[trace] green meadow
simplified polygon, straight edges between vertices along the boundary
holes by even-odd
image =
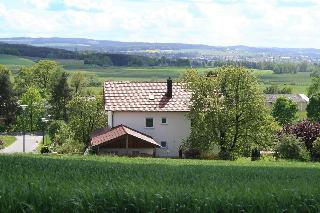
[[[32,155],[0,155],[0,212],[320,212],[320,190],[319,186],[320,172],[320,164],[298,162],[267,160],[252,162],[248,159],[240,159],[236,161],[217,161],[145,158],[82,156],[54,156]]]
[[[163,81],[170,77],[177,80],[186,71],[187,67],[101,67],[89,65],[85,65],[82,60],[76,60],[60,59],[56,60],[68,73],[81,72],[90,75],[96,75],[100,81],[112,80],[141,81]],[[280,87],[287,86],[292,87],[294,93],[307,93],[307,89],[311,82],[310,73],[284,74],[275,74],[269,70],[253,70],[253,73],[257,76],[262,88],[272,85],[279,85]],[[15,68],[18,66],[31,66],[34,62],[33,60],[14,56],[0,55],[0,63]],[[199,72],[205,73],[211,70],[215,70],[215,68],[198,68]],[[97,88],[92,88],[95,90],[100,90]]]
[[[29,59],[16,56],[0,54],[0,64],[4,65],[13,66],[29,66],[34,64],[34,61],[33,61]]]

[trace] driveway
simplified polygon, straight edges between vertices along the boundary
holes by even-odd
[[[42,140],[42,136],[29,135],[25,135],[25,152],[29,153],[33,153],[36,152],[36,149],[38,145],[41,141]],[[15,143],[12,144],[4,149],[0,150],[0,153],[22,153],[23,151],[23,136],[21,135],[15,137],[17,138],[17,139]]]

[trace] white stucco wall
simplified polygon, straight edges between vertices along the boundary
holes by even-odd
[[[191,122],[186,116],[186,112],[113,112],[113,126],[116,126],[122,124],[151,136],[161,145],[161,141],[167,141],[167,148],[158,148],[155,155],[164,157],[166,156],[170,157],[174,157],[179,155],[179,148],[183,140],[189,136],[191,128]],[[145,119],[151,117],[154,119],[154,128],[145,128]],[[167,117],[167,124],[161,124],[162,117]]]

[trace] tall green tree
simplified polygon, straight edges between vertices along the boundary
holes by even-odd
[[[57,78],[61,71],[61,69],[57,62],[49,60],[41,60],[35,64],[32,68],[33,73],[34,77],[34,81],[35,81],[37,86],[41,89],[48,92],[53,85],[56,78]]]
[[[35,86],[35,82],[32,80],[34,79],[32,69],[29,67],[21,67],[16,77],[15,78],[15,84],[16,90],[19,96],[26,92],[29,86]]]
[[[308,89],[308,95],[310,99],[312,96],[317,94],[320,93],[320,77],[317,76],[312,78],[312,82]]]
[[[72,98],[71,93],[71,88],[69,87],[68,80],[68,74],[64,72],[59,76],[59,77],[55,84],[54,84],[51,92],[51,96],[49,102],[51,104],[51,108],[53,116],[56,120],[62,120],[67,121],[67,105],[71,99]]]
[[[11,72],[5,67],[1,65],[0,66],[0,118],[3,118],[6,125],[10,124],[14,121],[16,117],[17,105],[17,100],[15,96],[14,87],[13,89],[13,84],[11,81]]]
[[[44,100],[43,100],[39,89],[33,86],[32,86],[27,89],[27,90],[21,97],[21,104],[24,104],[28,105],[25,112],[24,111],[24,115],[21,116],[21,119],[24,119],[27,127],[27,130],[31,132],[38,130],[40,130],[42,125],[41,120],[45,113]]]
[[[311,120],[313,121],[320,122],[320,93],[316,94],[311,97],[308,105],[306,109],[307,113],[307,117]]]
[[[17,88],[19,89],[20,94],[26,92],[27,88],[31,86],[34,86],[39,88],[41,93],[43,97],[47,97],[49,94],[58,77],[61,73],[61,69],[59,65],[54,61],[48,60],[41,60],[31,67],[25,67],[21,68],[16,79]]]
[[[75,134],[75,138],[77,142],[83,143],[86,147],[90,146],[90,135],[95,129],[102,128],[106,126],[106,117],[104,109],[102,97],[83,97],[77,96],[72,99],[68,105],[69,113],[69,124],[72,130]]]
[[[276,121],[277,121],[282,125],[288,124],[293,122],[297,117],[298,107],[296,103],[295,103],[291,100],[284,97],[279,97],[273,105],[272,114]]]
[[[249,71],[241,67],[227,66],[218,69],[214,77],[207,77],[200,75],[196,70],[189,70],[184,76],[183,81],[186,85],[186,88],[192,91],[191,103],[192,103],[189,115],[192,122],[191,136],[187,142],[187,146],[196,148],[205,151],[216,145],[220,148],[219,156],[223,159],[231,159],[247,149],[255,147],[265,147],[271,145],[272,139],[277,126],[265,107],[264,100],[256,79]]]
[[[78,72],[74,73],[71,77],[71,85],[73,88],[75,93],[78,94],[79,94],[84,86],[86,86],[86,81],[85,76],[84,74],[80,72]]]

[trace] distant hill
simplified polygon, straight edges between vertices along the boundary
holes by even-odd
[[[320,56],[320,49],[306,48],[298,48],[256,47],[252,47],[240,45],[236,46],[212,46],[200,44],[167,43],[159,43],[137,42],[125,42],[105,40],[98,40],[82,38],[61,38],[57,37],[49,38],[41,38],[19,37],[12,38],[0,38],[0,42],[3,42],[13,44],[27,44],[35,46],[39,46],[52,47],[60,48],[68,50],[92,50],[101,52],[124,51],[153,50],[151,49],[166,50],[202,50],[232,52],[239,53],[244,52],[264,54],[287,55],[293,56],[294,55],[299,55],[303,54],[316,56]]]
[[[125,42],[105,40],[99,40],[80,38],[58,38],[60,37],[45,38],[15,37],[13,38],[0,38],[0,42],[12,44],[26,44],[36,46],[57,48],[72,51],[90,51],[104,53],[123,53],[131,55],[140,55],[155,58],[160,58],[163,56],[173,59],[182,58],[180,59],[211,60],[253,61],[253,62],[270,60],[281,61],[288,59],[292,61],[306,61],[314,63],[320,63],[320,49],[306,48],[300,48],[252,47],[240,45],[236,46],[212,46],[200,44],[167,43],[130,42]]]
[[[57,48],[45,47],[40,47],[34,46],[27,44],[15,44],[1,43],[0,41],[0,54],[28,57],[38,58],[59,59],[72,59],[83,60],[85,64],[91,64],[101,66],[157,66],[163,64],[174,66],[189,66],[190,64],[189,60],[177,59],[178,60],[168,59],[159,59],[136,55],[112,53],[83,52],[71,51]]]
[[[197,44],[168,43],[158,43],[136,42],[125,42],[105,40],[99,40],[80,38],[60,38],[56,37],[50,38],[41,38],[19,37],[12,38],[0,38],[0,42],[15,44],[26,44],[38,46],[57,47],[72,50],[76,49],[81,50],[94,50],[98,51],[100,50],[104,51],[121,50],[137,50],[152,49],[169,50],[192,49],[210,49],[215,48],[207,45]]]

